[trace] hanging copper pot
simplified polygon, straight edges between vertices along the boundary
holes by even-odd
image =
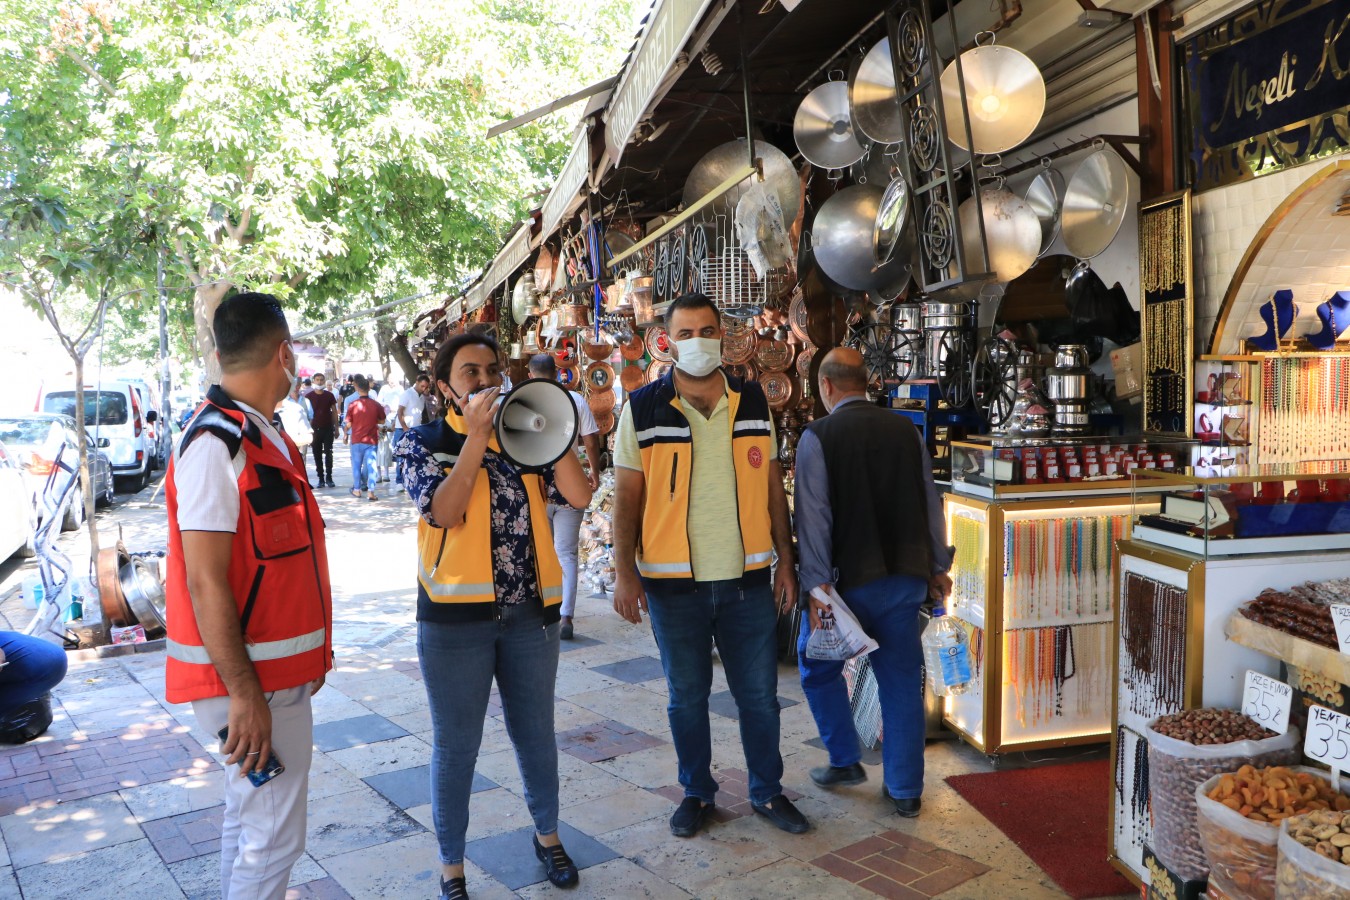
[[[633,334],[631,340],[623,344],[619,347],[622,358],[627,361],[634,362],[642,359],[645,354],[646,350],[645,344],[642,337],[637,334]]]
[[[609,412],[614,408],[616,401],[615,394],[612,390],[592,391],[586,395],[588,406],[594,416],[598,417]]]
[[[646,374],[644,368],[639,365],[629,365],[623,367],[620,372],[620,383],[624,391],[629,392],[637,390],[646,383]]]
[[[558,308],[558,327],[564,329],[589,327],[591,309],[588,305],[572,303],[564,305]]]

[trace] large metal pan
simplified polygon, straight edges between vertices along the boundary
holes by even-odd
[[[157,638],[165,632],[166,612],[164,589],[157,575],[149,564],[141,559],[135,558],[122,566],[119,578],[127,603],[138,621],[144,628],[148,639]]]
[[[1065,188],[1063,177],[1055,170],[1047,167],[1037,174],[1026,190],[1025,199],[1039,220],[1041,228],[1041,243],[1038,256],[1044,256],[1060,232],[1060,214]]]
[[[980,204],[988,253],[987,270],[995,274],[998,281],[1006,283],[1025,273],[1036,262],[1042,237],[1040,223],[1028,203],[1010,192],[1000,189],[985,188],[980,191]],[[967,248],[978,247],[979,233],[975,211],[975,200],[973,196],[960,204],[959,213],[963,242]]]
[[[823,204],[816,216],[812,226],[811,241],[817,263],[829,278],[849,290],[869,292],[883,299],[891,299],[898,295],[908,286],[911,272],[911,249],[897,249],[888,263],[879,266],[875,264],[872,249],[872,238],[884,190],[880,186],[856,185],[842,189]]]
[[[866,138],[884,144],[894,144],[904,140],[905,134],[890,52],[888,39],[883,39],[854,63],[849,82],[848,100],[854,127]]]
[[[1046,100],[1045,81],[1035,63],[1019,51],[1004,46],[982,45],[961,54],[960,63],[965,85],[966,101],[974,153],[980,154],[1002,153],[1019,145],[1032,134],[1043,116]],[[961,149],[968,149],[965,127],[961,119],[961,95],[955,60],[944,69],[941,80],[948,138]]]
[[[742,139],[722,144],[707,153],[694,167],[686,180],[682,195],[684,205],[689,206],[710,192],[728,178],[737,168],[750,162],[746,142]],[[756,140],[754,146],[755,155],[762,163],[765,184],[776,194],[783,212],[786,227],[790,227],[800,207],[800,187],[797,172],[788,156],[776,147],[763,141]],[[755,182],[749,179],[705,208],[701,214],[706,220],[716,216],[726,216],[730,222],[742,194]]]
[[[798,148],[806,159],[818,167],[826,169],[841,169],[849,167],[863,157],[865,149],[854,131],[849,110],[849,90],[847,82],[837,81],[820,84],[804,98],[796,113],[793,129],[794,137]]]
[[[1088,156],[1074,173],[1065,192],[1061,215],[1061,227],[1065,245],[1071,254],[1080,259],[1089,259],[1100,254],[1111,244],[1122,225],[1128,208],[1129,196],[1128,169],[1123,161],[1112,149],[1104,148]]]
[[[887,186],[880,201],[872,235],[872,245],[874,262],[879,265],[889,262],[894,256],[897,248],[909,228],[910,192],[908,183],[903,175],[897,175]]]

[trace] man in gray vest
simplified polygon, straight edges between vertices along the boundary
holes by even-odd
[[[877,679],[882,712],[884,793],[901,816],[917,817],[921,803],[925,739],[919,611],[927,596],[942,597],[950,591],[951,550],[946,544],[942,507],[932,479],[930,458],[916,428],[905,417],[866,402],[867,374],[859,352],[839,347],[826,354],[818,373],[819,395],[830,415],[813,423],[801,436],[796,455],[796,513],[802,592],[833,585],[863,627],[881,646],[869,656]],[[866,780],[841,662],[808,659],[804,651],[811,629],[819,626],[823,605],[813,597],[799,637],[799,665],[804,692],[829,755],[829,765],[810,770],[811,779],[823,787],[854,785]]]

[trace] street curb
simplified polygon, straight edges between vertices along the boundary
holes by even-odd
[[[143,642],[103,645],[98,647],[79,650],[67,651],[67,659],[86,661],[127,656],[135,654],[146,654],[164,650],[166,645],[166,639],[162,638]]]

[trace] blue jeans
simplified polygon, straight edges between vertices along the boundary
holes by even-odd
[[[559,623],[544,627],[541,608],[528,603],[502,606],[500,620],[454,623],[418,622],[418,651],[432,718],[433,742],[431,765],[432,813],[443,865],[463,862],[472,782],[493,678],[497,681],[507,731],[513,745],[524,784],[525,798],[538,834],[546,835],[557,831],[559,810],[558,760],[554,734],[554,695],[559,653]]]
[[[395,450],[407,430],[394,426],[392,436],[392,443]],[[402,485],[403,481],[402,475],[403,469],[402,461],[395,455],[395,480],[397,484]]]
[[[712,804],[718,787],[711,773],[711,742],[708,704],[712,681],[712,642],[714,637],[739,714],[740,733],[749,779],[750,801],[763,805],[781,794],[783,763],[779,748],[780,712],[777,700],[776,608],[769,584],[747,588],[734,581],[697,582],[691,591],[666,591],[648,581],[645,585],[650,617],[669,689],[668,715],[678,760],[678,779],[686,794]]]
[[[579,532],[586,511],[564,506],[549,504],[547,508],[548,516],[553,532],[553,542],[563,574],[563,592],[560,615],[566,617],[573,617],[576,602],[578,579],[578,554]]]
[[[59,684],[66,674],[68,661],[65,651],[59,646],[37,637],[6,631],[0,633],[0,647],[8,664],[0,669],[0,715],[6,715],[27,703],[43,695]]]
[[[928,582],[912,576],[896,576],[877,580],[839,593],[866,632],[881,645],[869,656],[877,682],[882,714],[884,783],[889,794],[895,799],[914,799],[922,796],[926,729],[921,669],[922,657],[919,611],[927,595]],[[808,659],[804,652],[810,631],[810,619],[803,615],[798,644],[799,667],[804,692],[829,755],[830,766],[853,766],[861,760],[861,747],[852,716],[842,662]]]
[[[353,477],[353,486],[359,491],[373,490],[374,482],[373,469],[376,456],[377,444],[369,444],[352,442],[350,446],[350,454]]]

